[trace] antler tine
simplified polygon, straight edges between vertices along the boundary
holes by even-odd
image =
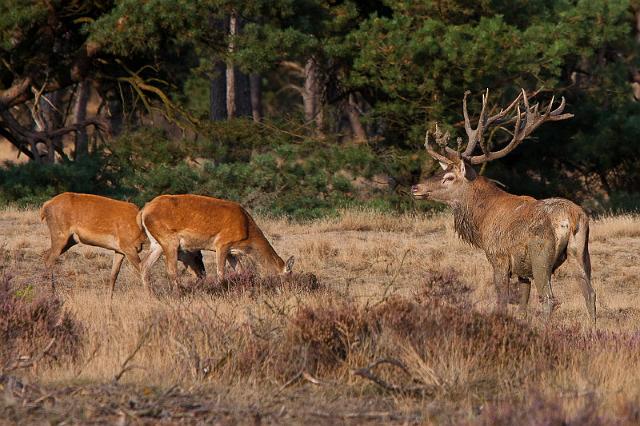
[[[470,91],[465,91],[463,99],[463,112],[465,123],[465,128],[468,138],[468,142],[467,146],[462,154],[465,157],[471,155],[477,144],[482,137],[487,121],[486,113],[489,94],[489,90],[488,87],[482,97],[482,108],[476,129],[473,129],[471,126],[467,108],[467,104],[466,99]]]
[[[553,95],[549,104],[548,105],[547,110],[545,114],[545,115],[549,116],[551,113],[551,109],[555,100],[555,95]]]
[[[512,103],[505,108],[501,109],[499,113],[491,117],[487,120],[486,127],[495,123],[500,124],[502,120],[514,107],[520,103],[522,97],[522,93],[519,93],[517,97],[512,101]]]
[[[573,117],[574,115],[570,113],[562,114],[564,110],[566,103],[565,99],[566,98],[562,97],[560,106],[554,110],[549,114],[550,118],[548,119],[551,121],[558,121]]]
[[[450,159],[434,150],[431,146],[429,142],[429,130],[427,129],[425,136],[425,143],[424,145],[427,152],[430,156],[438,161],[442,162],[446,164],[451,164],[452,162]],[[438,144],[438,135],[441,134],[436,123],[435,137],[436,135],[436,141]]]

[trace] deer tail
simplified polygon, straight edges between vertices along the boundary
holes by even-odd
[[[143,212],[142,208],[137,214],[136,219],[138,225],[140,229],[143,229],[142,216]]]

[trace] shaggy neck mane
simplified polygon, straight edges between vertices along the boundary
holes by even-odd
[[[454,217],[454,228],[457,234],[466,242],[478,248],[483,248],[483,236],[481,232],[481,226],[482,218],[488,217],[491,213],[499,199],[510,195],[497,187],[494,183],[483,177],[479,176],[470,183],[467,193],[452,205]]]

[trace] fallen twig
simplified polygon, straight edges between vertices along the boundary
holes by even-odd
[[[19,358],[13,362],[10,366],[3,369],[3,374],[9,372],[20,369],[27,368],[31,367],[43,358],[53,346],[57,337],[52,337],[48,343],[45,347],[37,356],[24,359]]]
[[[139,339],[137,344],[133,351],[129,355],[122,364],[120,370],[114,377],[114,382],[118,382],[124,373],[132,369],[142,367],[131,366],[133,367],[127,367],[129,362],[131,361],[143,346],[146,341],[149,337],[152,329],[156,322],[149,324],[149,325],[145,331]]]
[[[352,370],[352,374],[358,376],[368,379],[387,391],[408,394],[424,393],[427,389],[421,386],[408,388],[396,385],[388,382],[373,373],[373,369],[380,365],[385,364],[391,365],[400,368],[406,375],[410,376],[409,370],[401,361],[394,359],[381,359],[366,367],[354,370]]]

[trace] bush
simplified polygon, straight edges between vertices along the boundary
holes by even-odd
[[[60,362],[67,358],[74,358],[80,354],[83,327],[69,312],[65,311],[62,300],[46,291],[45,283],[37,283],[30,285],[18,285],[13,283],[12,276],[7,272],[2,272],[0,276],[0,342],[0,366],[11,366],[18,359],[24,357],[32,358],[39,355],[53,342],[43,355],[43,359],[50,362]]]
[[[39,164],[32,162],[17,165],[8,163],[5,168],[0,168],[0,203],[14,202],[20,205],[38,205],[57,194],[67,191],[115,195],[119,190],[119,175],[101,156],[91,156],[79,162],[64,162],[57,164]]]
[[[140,205],[161,194],[193,193],[234,200],[256,211],[298,219],[310,219],[336,214],[340,209],[361,206],[387,211],[425,211],[434,209],[434,204],[426,202],[416,203],[407,192],[397,193],[396,185],[407,187],[416,181],[420,169],[421,157],[413,153],[406,154],[396,150],[379,152],[369,145],[342,145],[334,142],[300,141],[274,131],[267,131],[249,120],[232,120],[220,123],[211,123],[206,131],[207,138],[195,140],[173,138],[158,129],[141,129],[124,133],[109,143],[108,151],[80,162],[45,165],[30,163],[0,169],[0,202],[16,202],[20,204],[39,204],[60,192],[69,191],[91,193],[129,200]],[[380,185],[376,179],[390,180]]]

